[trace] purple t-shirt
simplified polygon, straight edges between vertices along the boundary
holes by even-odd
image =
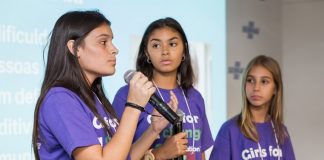
[[[185,114],[183,121],[183,131],[187,133],[189,143],[188,146],[188,151],[186,155],[185,155],[187,160],[201,160],[201,153],[208,149],[213,144],[213,140],[206,115],[204,101],[200,93],[195,89],[191,87],[188,91],[188,98],[189,108],[187,107],[182,91],[180,87],[179,87],[172,90],[175,94],[179,102],[178,106]],[[127,98],[129,87],[127,84],[126,86],[120,88],[115,97],[113,103],[113,107],[120,118],[125,108],[125,103]],[[145,113],[141,113],[138,124],[136,132],[133,141],[135,141],[140,138],[140,137],[149,126],[151,122],[150,121],[150,115]],[[161,132],[159,138],[158,137],[152,146],[153,148],[158,146],[162,144],[172,133],[172,127],[173,126],[169,125]],[[163,89],[159,88],[163,98],[166,102],[170,102],[170,90]],[[149,103],[145,108],[150,114],[154,108]]]
[[[38,141],[38,150],[41,160],[68,160],[73,159],[72,154],[73,150],[79,147],[88,146],[98,144],[104,146],[110,138],[100,122],[94,115],[87,106],[74,92],[62,87],[54,87],[49,90],[44,99],[39,112],[39,130],[40,135]],[[99,100],[95,96],[96,106],[100,116],[104,118],[113,133],[115,133],[119,122],[115,119],[112,119],[104,112],[103,107]]]
[[[238,126],[237,121],[238,116],[234,117],[223,124],[217,135],[212,152],[210,156],[210,160],[261,160],[259,148],[257,143],[248,138],[243,135]],[[280,146],[278,150],[273,129],[270,121],[263,123],[255,123],[257,131],[259,135],[261,149],[263,160],[278,160],[278,155],[282,155],[279,160],[295,160],[295,158],[292,145],[289,137],[285,139],[284,144]],[[286,132],[287,130],[285,126]]]

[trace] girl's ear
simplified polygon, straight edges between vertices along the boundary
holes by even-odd
[[[67,42],[67,46],[69,50],[69,51],[73,56],[77,56],[75,52],[74,54],[74,46],[75,40],[70,40]]]
[[[147,59],[151,59],[150,58],[149,54],[145,51],[144,53],[145,53]]]

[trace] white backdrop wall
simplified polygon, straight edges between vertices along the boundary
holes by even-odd
[[[283,71],[285,86],[285,120],[291,135],[297,159],[304,160],[323,160],[324,139],[323,135],[324,131],[324,115],[324,103],[323,99],[324,93],[324,10],[324,0],[294,0],[296,1],[286,0],[283,6]]]
[[[281,49],[282,45],[281,36],[281,0],[268,0],[264,1],[260,0],[228,0],[227,3],[227,68],[227,118],[233,117],[241,111],[241,89],[242,73],[248,62],[254,57],[261,54],[267,55],[273,57],[281,64]],[[251,29],[258,31],[253,34],[253,37],[248,38],[248,33],[243,31],[250,22]],[[253,25],[251,25],[252,21]]]
[[[253,57],[259,54],[265,54],[273,57],[279,61],[283,72],[284,84],[284,120],[289,130],[295,152],[296,158],[303,160],[322,160],[324,140],[323,135],[324,131],[323,122],[324,104],[323,100],[324,90],[324,51],[324,34],[323,30],[324,26],[324,0],[227,0],[227,64],[228,68],[227,79],[227,119],[240,112],[241,106],[241,74],[238,80],[234,79],[233,69],[237,60],[241,66],[235,68],[238,73],[242,72],[249,60]],[[242,26],[247,24],[247,21],[253,21],[256,28],[259,28],[259,34],[255,35],[253,39],[248,39],[242,30]]]

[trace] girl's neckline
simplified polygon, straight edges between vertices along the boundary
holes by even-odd
[[[264,122],[253,122],[254,125],[260,127],[267,126],[271,125],[271,120],[268,120]]]

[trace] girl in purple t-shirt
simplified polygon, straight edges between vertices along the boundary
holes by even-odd
[[[287,129],[283,123],[283,86],[280,68],[277,62],[273,58],[261,55],[251,60],[246,69],[243,78],[242,88],[243,104],[243,108],[241,113],[223,124],[216,138],[210,158],[210,160],[291,160],[295,160],[293,149]]]
[[[83,160],[104,159],[123,160],[131,158],[138,159],[143,156],[160,132],[168,123],[164,121],[156,121],[150,128],[146,130],[146,134],[136,143],[134,152],[130,152],[133,138],[141,111],[151,96],[156,90],[152,82],[148,81],[147,77],[140,72],[136,72],[130,81],[127,103],[124,103],[125,109],[119,123],[116,114],[104,93],[102,83],[102,77],[114,74],[115,70],[117,49],[112,42],[113,36],[109,21],[98,11],[73,11],[64,14],[57,21],[52,32],[48,49],[46,69],[40,95],[35,108],[34,123],[32,143],[36,159],[71,160],[69,159]],[[177,104],[176,97],[171,94],[171,100],[169,104],[173,107]]]
[[[163,130],[152,145],[152,150],[147,157],[159,159],[171,159],[183,155],[184,159],[191,160],[198,160],[205,159],[204,151],[213,145],[213,141],[205,111],[204,101],[201,95],[193,86],[193,82],[194,76],[190,58],[188,41],[180,24],[172,18],[165,18],[154,21],[150,24],[144,33],[139,49],[136,65],[136,70],[145,74],[154,84],[157,90],[155,94],[168,103],[171,92],[175,94],[179,103],[178,108],[184,113],[183,120],[183,132],[174,135],[172,132],[172,126],[169,126]],[[155,121],[160,118],[142,112],[135,135],[134,140],[140,139],[143,132]],[[119,117],[124,109],[124,105],[127,95],[129,86],[127,85],[119,90],[114,98],[113,105]],[[149,113],[153,110],[153,106],[147,103],[146,109]]]

